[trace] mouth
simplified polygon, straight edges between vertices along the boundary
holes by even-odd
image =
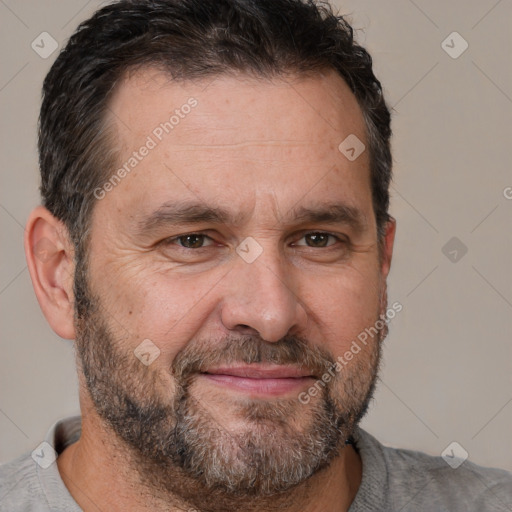
[[[199,375],[212,384],[235,391],[247,393],[251,395],[264,397],[267,396],[281,396],[295,392],[296,393],[307,386],[316,378],[310,371],[293,366],[252,364],[239,366],[211,368]]]

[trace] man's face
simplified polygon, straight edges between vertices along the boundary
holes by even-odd
[[[109,107],[119,135],[119,166],[128,168],[95,206],[89,249],[87,282],[77,283],[89,293],[93,307],[77,324],[77,347],[94,409],[110,426],[142,466],[152,470],[152,481],[179,474],[187,481],[240,494],[272,494],[294,486],[330,463],[366,409],[377,374],[380,335],[370,339],[346,366],[332,372],[332,364],[349,350],[352,342],[367,327],[373,326],[385,309],[385,273],[380,266],[370,182],[368,150],[352,161],[337,148],[350,134],[366,143],[361,111],[345,83],[332,72],[319,77],[271,81],[229,77],[177,84],[159,72],[144,70],[123,81]],[[331,377],[312,393],[307,391],[331,369]]]

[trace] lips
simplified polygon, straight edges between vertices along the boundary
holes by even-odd
[[[258,365],[255,364],[230,367],[222,367],[212,368],[200,374],[210,382],[236,391],[240,391],[254,395],[266,396],[275,396],[297,391],[301,388],[310,383],[310,379],[314,378],[310,371],[293,366],[273,365]]]
[[[292,378],[315,377],[308,370],[298,368],[298,367],[278,365],[246,365],[248,366],[226,367],[221,367],[207,370],[205,373],[211,375],[224,375],[243,378],[254,379],[285,379]]]

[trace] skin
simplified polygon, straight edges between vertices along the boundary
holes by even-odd
[[[271,81],[240,76],[225,77],[177,84],[157,70],[144,69],[125,77],[112,100],[110,120],[118,132],[120,167],[173,112],[193,96],[198,103],[121,182],[96,203],[91,223],[89,286],[101,300],[104,316],[129,353],[144,339],[151,339],[161,350],[160,356],[147,368],[160,378],[160,396],[173,396],[177,389],[168,369],[179,352],[198,339],[221,339],[230,335],[256,335],[271,344],[288,335],[300,335],[335,358],[344,354],[361,331],[374,324],[386,301],[386,278],[390,268],[395,230],[394,218],[387,224],[380,255],[371,195],[368,150],[351,163],[337,147],[351,133],[366,143],[364,122],[357,101],[341,78],[332,71],[312,77],[289,77]],[[58,468],[69,491],[84,510],[183,510],[172,497],[149,498],[135,477],[135,469],[115,464],[125,448],[97,414],[79,369],[82,437],[58,456]],[[37,207],[28,219],[25,243],[28,263],[37,298],[50,325],[62,338],[75,339],[73,284],[73,249],[64,226],[43,207]],[[348,510],[360,485],[362,470],[360,457],[351,446],[346,446],[327,468],[293,490],[284,510],[314,512]],[[250,422],[234,412],[236,401],[293,399],[312,385],[310,380],[272,395],[260,387],[244,390],[198,377],[191,391],[213,420],[232,433],[251,428]],[[141,220],[164,204],[185,199],[231,210],[239,215],[238,222],[218,225],[210,222],[170,224],[140,231]],[[299,222],[292,213],[299,206],[318,208],[329,203],[343,203],[358,210],[363,221],[360,229],[343,223]],[[236,247],[250,235],[263,250],[254,262],[248,263],[237,254]],[[174,237],[192,232],[210,236],[204,249],[182,248]],[[327,247],[310,247],[304,235],[312,232],[333,233]],[[297,405],[295,420],[298,429],[309,420],[309,406]],[[356,356],[361,364],[374,358],[378,347],[371,343]],[[49,257],[37,257],[42,241],[48,246]]]

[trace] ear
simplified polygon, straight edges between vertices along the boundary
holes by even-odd
[[[382,276],[385,281],[388,275],[390,270],[393,251],[395,235],[396,231],[396,221],[393,217],[389,217],[391,218],[386,222],[385,234],[381,243],[380,263]]]
[[[73,293],[74,273],[74,250],[67,229],[63,223],[52,215],[45,207],[38,206],[31,212],[26,225],[24,243],[27,262],[32,282],[38,301],[43,313],[53,330],[62,338],[75,339],[74,318],[74,297]]]

